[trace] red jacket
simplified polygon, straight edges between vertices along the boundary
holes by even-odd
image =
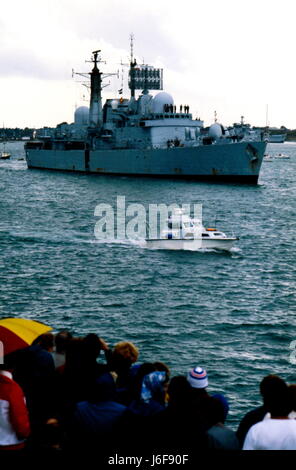
[[[28,411],[25,402],[25,398],[21,388],[12,378],[12,376],[9,372],[0,370],[0,450],[2,446],[18,446],[24,442],[24,439],[28,437],[30,433],[30,427]]]

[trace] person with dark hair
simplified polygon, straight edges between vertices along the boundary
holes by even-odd
[[[181,376],[176,376],[172,378],[169,384],[168,388],[169,404],[169,408],[176,410],[181,410],[187,407],[189,400],[191,396],[191,387],[185,376],[179,375]]]
[[[48,352],[52,352],[54,348],[54,336],[52,333],[48,332],[43,334],[38,337],[33,341],[32,345],[38,345],[44,350]]]
[[[207,419],[209,427],[207,433],[209,437],[209,444],[210,448],[216,449],[233,450],[239,450],[240,447],[239,442],[234,432],[225,426],[225,402],[223,405],[221,398],[210,397],[210,398],[207,402]]]
[[[265,396],[265,405],[270,414],[271,417],[264,420],[253,425],[249,430],[244,441],[243,450],[296,450],[296,421],[288,416],[292,409],[291,400],[287,384],[278,382],[273,385],[272,392]]]
[[[51,353],[55,339],[51,333],[47,333],[38,337],[31,346],[18,351],[15,356],[16,360],[16,364],[14,372],[14,378],[24,391],[29,412],[32,430],[32,434],[37,435],[40,426],[49,418],[54,414],[55,408],[54,387],[55,389],[55,371],[54,362]]]
[[[166,372],[168,378],[170,375],[170,370],[168,366],[164,363],[160,361],[155,361],[153,364],[155,368],[156,371],[162,371]]]
[[[270,395],[272,396],[274,392],[279,387],[285,387],[285,383],[283,379],[275,375],[268,375],[261,380],[260,387],[260,391],[263,401],[262,405],[248,412],[242,419],[237,430],[236,434],[242,447],[246,436],[249,429],[255,424],[263,420],[269,411],[267,405],[268,400]]]
[[[0,450],[19,450],[23,449],[25,445],[25,440],[30,436],[30,427],[29,416],[25,401],[24,393],[21,388],[13,379],[13,372],[14,366],[12,358],[12,355],[7,355],[4,360],[4,364],[0,364]]]
[[[171,380],[168,386],[168,406],[162,411],[151,418],[149,438],[150,447],[159,451],[165,450],[166,453],[170,451],[174,452],[177,449],[187,454],[198,453],[208,448],[208,438],[204,424],[200,421],[198,412],[192,402],[192,390],[190,385],[185,376],[174,376]],[[194,429],[190,424],[194,422]]]
[[[109,350],[107,345],[97,334],[89,334],[82,338],[72,338],[68,340],[65,356],[65,365],[61,374],[58,380],[60,384],[59,387],[61,391],[59,409],[66,412],[71,412],[73,406],[77,403],[88,399],[94,381],[102,374],[108,371],[107,364],[101,364],[97,362],[99,356],[102,349]],[[83,377],[83,380],[77,381],[77,377]]]
[[[40,438],[39,442],[38,451],[43,451],[58,452],[62,451],[65,445],[65,432],[58,419],[54,418],[51,418],[44,423],[40,430]]]
[[[76,405],[72,419],[69,421],[68,432],[70,446],[82,448],[86,448],[90,450],[97,449],[98,443],[103,452],[110,445],[114,445],[117,426],[122,416],[126,409],[126,407],[116,401],[116,389],[114,380],[111,374],[106,372],[94,381],[91,394],[87,400],[80,402]]]

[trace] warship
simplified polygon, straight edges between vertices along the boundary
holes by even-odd
[[[176,105],[172,96],[163,90],[163,70],[146,64],[138,64],[133,54],[133,46],[131,41],[128,85],[130,92],[129,98],[123,98],[121,89],[119,90],[120,98],[102,100],[103,81],[109,74],[104,74],[101,70],[101,50],[93,51],[91,60],[93,67],[90,73],[90,107],[82,106],[76,109],[73,124],[61,123],[48,135],[38,136],[24,144],[28,168],[68,171],[109,175],[121,175],[195,179],[199,180],[228,181],[243,183],[257,183],[267,140],[262,132],[253,130],[249,124],[244,124],[243,117],[240,123],[227,128],[215,121],[210,127],[204,127],[203,121],[192,116],[189,105]]]

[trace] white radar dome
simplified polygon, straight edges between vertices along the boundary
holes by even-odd
[[[89,108],[85,106],[81,106],[76,109],[74,115],[74,121],[76,125],[88,125],[89,121]]]
[[[154,113],[163,113],[164,111],[164,105],[174,105],[174,101],[172,96],[169,94],[165,92],[160,92],[153,98],[152,103],[152,108]]]
[[[119,104],[118,100],[115,99],[111,101],[111,107],[113,110],[117,109]]]
[[[211,125],[209,129],[209,136],[216,140],[220,138],[222,135],[222,126],[220,124],[216,123],[215,123]]]

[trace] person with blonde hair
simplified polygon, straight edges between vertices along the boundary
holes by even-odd
[[[114,355],[116,359],[123,360],[130,363],[131,364],[137,361],[139,355],[139,351],[137,347],[131,342],[125,341],[123,341],[116,344],[113,350],[113,355]]]
[[[131,342],[127,341],[123,341],[116,344],[113,349],[111,356],[109,360],[109,368],[111,371],[116,373],[117,378],[116,382],[118,401],[126,405],[129,401],[129,392],[131,379],[131,375],[130,373],[132,364],[136,362],[139,356],[139,351],[137,347]]]

